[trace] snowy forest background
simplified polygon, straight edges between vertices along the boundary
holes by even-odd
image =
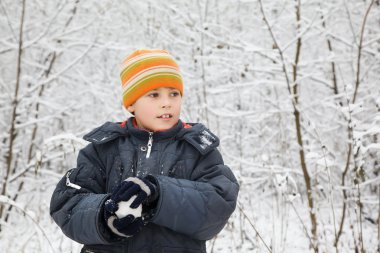
[[[232,168],[241,185],[238,207],[223,231],[208,243],[208,252],[379,252],[380,238],[380,85],[380,0],[250,0],[138,1],[0,0],[0,252],[79,252],[81,247],[65,237],[49,216],[50,197],[56,184],[66,171],[75,166],[76,154],[86,143],[81,138],[85,133],[106,121],[123,121],[129,114],[122,108],[119,66],[123,58],[134,50],[142,47],[167,49],[178,59],[185,81],[185,96],[182,119],[188,122],[203,122],[221,138],[221,151],[227,164]]]

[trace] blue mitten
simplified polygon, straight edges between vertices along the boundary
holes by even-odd
[[[110,198],[105,203],[104,214],[108,227],[116,234],[120,236],[127,237],[133,236],[141,230],[144,224],[142,217],[142,203],[150,197],[156,196],[156,189],[155,185],[145,178],[131,177],[121,183],[112,193]]]

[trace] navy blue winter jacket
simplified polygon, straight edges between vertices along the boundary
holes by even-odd
[[[125,124],[120,124],[108,122],[85,135],[84,139],[91,143],[79,152],[77,163],[77,167],[69,171],[58,184],[52,196],[50,208],[51,216],[66,235],[76,241],[85,245],[82,252],[101,252],[156,253],[160,252],[181,253],[190,252],[195,253],[206,252],[205,241],[212,238],[221,231],[235,208],[239,189],[236,179],[230,169],[225,165],[219,152],[216,148],[219,144],[219,139],[201,124],[193,124],[187,128],[181,121],[169,131],[152,133],[153,143],[150,155],[147,159],[147,145],[150,133],[134,128],[131,117]],[[159,195],[157,205],[147,225],[136,236],[129,238],[119,238],[108,229],[103,217],[103,205],[113,189],[125,179],[132,176],[145,176],[153,175],[158,185]]]

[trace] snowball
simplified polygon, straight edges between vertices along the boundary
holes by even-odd
[[[130,206],[137,196],[135,195],[130,198],[130,200],[126,201],[122,201],[118,203],[118,209],[115,213],[118,218],[123,218],[130,214],[134,216],[135,218],[137,217],[141,217],[142,209],[142,205],[140,205],[136,208],[131,208]]]

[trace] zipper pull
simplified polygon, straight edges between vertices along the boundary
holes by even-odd
[[[150,156],[152,146],[153,140],[153,132],[149,132],[149,138],[147,146],[147,153],[146,158],[149,158]]]
[[[69,178],[70,176],[72,171],[71,170],[67,172],[66,177],[66,186],[73,188],[78,190],[81,189],[81,186],[77,185],[78,184],[71,183],[70,179]]]

